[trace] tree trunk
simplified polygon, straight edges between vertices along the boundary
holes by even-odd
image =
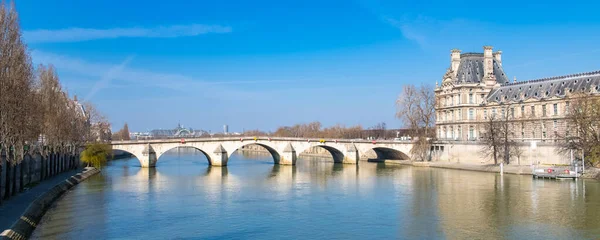
[[[15,196],[17,193],[17,166],[19,165],[15,164],[13,167],[12,182],[12,196]]]
[[[46,174],[45,175],[45,179],[48,179],[51,175],[50,176],[51,164],[52,154],[48,154],[46,159],[45,170]]]
[[[497,151],[498,153],[497,148],[494,144],[493,148],[493,152],[494,164],[496,165],[498,164],[497,159]]]
[[[40,182],[44,180],[44,157],[45,156],[41,155],[40,162]]]
[[[54,153],[51,153],[49,156],[48,172],[48,176],[51,177],[53,176],[54,160]]]
[[[25,172],[23,168],[24,160],[19,164],[20,173],[19,178],[19,191],[21,194],[24,190],[24,172]]]
[[[0,189],[1,191],[2,185],[2,174],[4,163],[4,157],[3,159],[0,152]],[[2,204],[2,195],[0,191],[0,205]],[[0,151],[1,153],[1,149]]]
[[[46,179],[50,178],[51,176],[52,157],[52,153],[49,153],[46,160],[46,165],[45,169],[46,173]]]
[[[8,159],[10,158],[7,156],[6,172],[5,179],[5,191],[4,198],[7,199],[11,196],[11,182],[10,184],[11,165]]]
[[[47,161],[46,171],[47,175],[46,173],[46,179],[50,178],[51,176],[52,165],[53,153],[49,153],[51,154],[48,154],[48,157],[46,161]]]
[[[58,154],[54,153],[52,155],[51,175],[52,177],[55,176],[56,172],[56,167],[57,163],[56,159],[57,155]]]
[[[29,162],[27,166],[28,166],[28,184],[32,184],[31,183],[33,179],[33,175],[32,177],[34,170],[33,172],[32,166],[36,165],[35,164],[35,158],[32,156],[30,156]]]

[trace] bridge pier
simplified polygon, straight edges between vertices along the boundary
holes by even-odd
[[[355,146],[354,144],[350,144],[345,154],[344,155],[343,163],[346,164],[357,164],[359,160],[359,154],[358,150]]]
[[[213,166],[227,166],[228,159],[228,155],[226,150],[223,148],[221,144],[220,143],[217,147],[209,157],[210,165]]]
[[[287,145],[279,156],[279,159],[278,164],[283,165],[296,165],[297,155],[295,150],[290,143],[287,144]]]
[[[142,150],[141,159],[139,156],[138,158],[143,168],[152,168],[156,166],[157,158],[157,157],[156,153],[149,143],[145,146],[145,147],[143,151]]]

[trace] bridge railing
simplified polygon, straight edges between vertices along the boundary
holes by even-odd
[[[344,139],[322,138],[304,138],[282,137],[258,136],[254,137],[248,136],[241,136],[237,137],[226,137],[208,138],[204,137],[200,138],[172,138],[128,140],[116,141],[112,141],[112,145],[119,144],[128,144],[151,143],[166,143],[189,142],[204,142],[227,141],[278,141],[306,142],[329,143],[375,143],[412,143],[414,140],[376,140],[354,139]]]

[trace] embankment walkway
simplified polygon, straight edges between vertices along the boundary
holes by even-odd
[[[37,185],[2,202],[0,206],[0,229],[4,230],[10,228],[15,221],[20,218],[27,208],[36,198],[45,193],[61,182],[82,171],[79,169],[73,169],[75,170],[66,171],[41,182]]]

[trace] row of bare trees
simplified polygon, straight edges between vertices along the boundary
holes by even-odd
[[[273,134],[274,136],[281,137],[294,137],[317,138],[336,138],[351,139],[362,138],[364,134],[363,128],[360,125],[349,127],[339,124],[327,128],[323,128],[321,122],[312,122],[307,124],[298,124],[291,126],[287,126],[279,127]]]
[[[41,177],[45,178],[60,171],[59,166],[76,166],[75,158],[58,157],[60,155],[75,154],[78,149],[82,147],[91,136],[89,119],[86,115],[82,105],[78,103],[76,99],[70,99],[67,92],[62,89],[56,70],[51,66],[43,66],[33,67],[27,47],[22,40],[18,14],[15,10],[13,2],[8,6],[2,2],[0,6],[0,151],[7,161],[0,161],[0,174],[4,166],[6,173],[4,181],[5,199],[17,193],[16,184],[17,169],[20,169],[20,191],[23,191],[23,178],[25,169],[22,164],[25,155],[36,151],[43,156],[41,172]],[[95,111],[92,105],[88,104],[88,111]],[[0,177],[0,186],[4,185]],[[30,172],[32,167],[27,167]]]

